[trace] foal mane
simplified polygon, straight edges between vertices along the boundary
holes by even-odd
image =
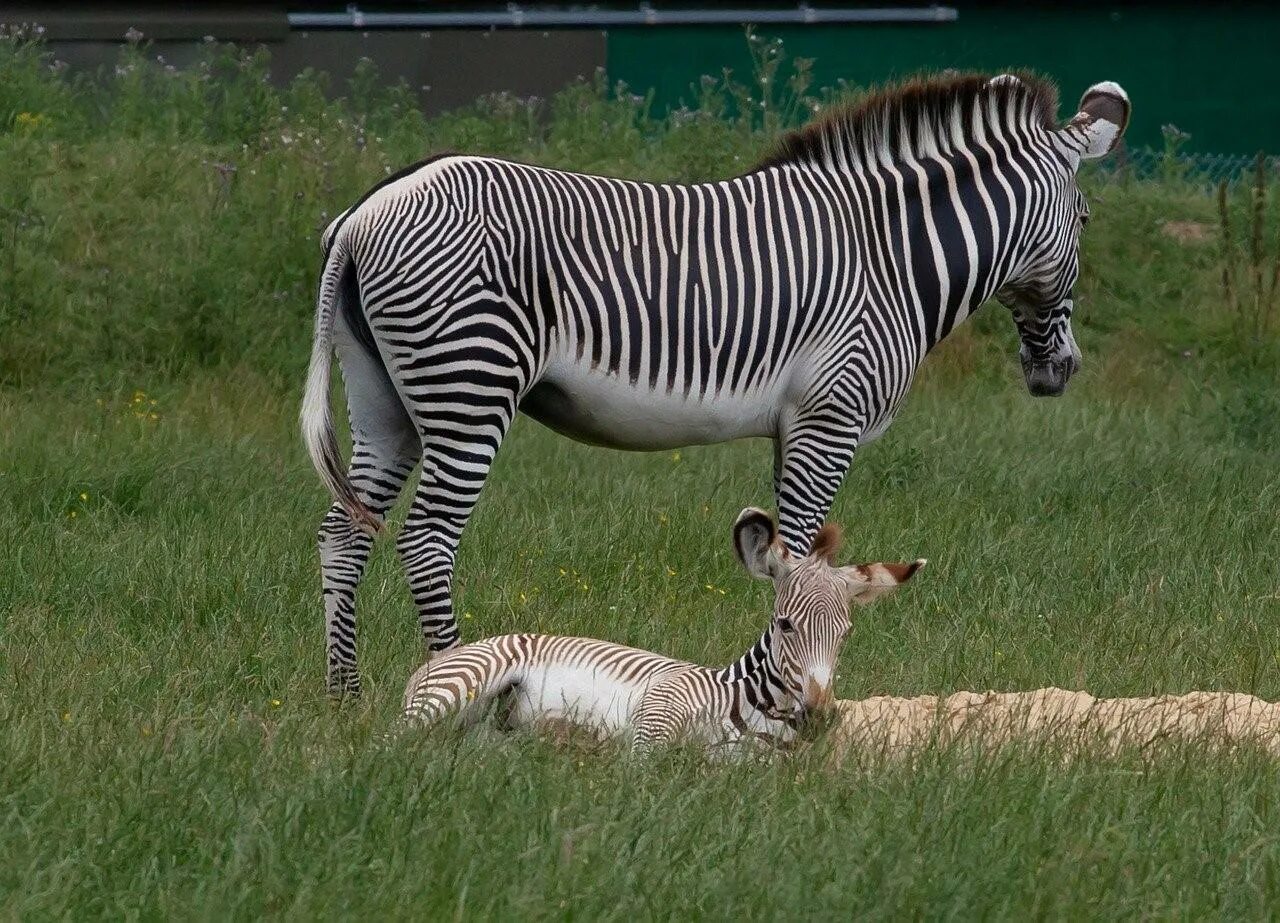
[[[1007,120],[1048,130],[1057,127],[1058,88],[1050,79],[1028,72],[1016,72],[992,83],[992,75],[973,73],[919,76],[900,83],[886,85],[850,102],[838,104],[805,126],[782,137],[773,150],[755,168],[759,170],[791,164],[834,166],[845,161],[867,165],[896,162],[908,157],[930,156],[973,140],[975,118],[988,134],[1005,135]]]

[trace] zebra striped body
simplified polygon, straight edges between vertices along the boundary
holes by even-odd
[[[735,525],[735,545],[744,564],[753,574],[774,579],[779,593],[773,621],[757,643],[737,663],[722,669],[707,668],[641,650],[594,639],[528,634],[503,635],[467,644],[432,658],[410,678],[404,695],[404,718],[427,725],[453,715],[466,724],[497,708],[508,728],[568,722],[605,735],[627,735],[636,748],[680,739],[713,747],[760,742],[785,747],[793,742],[807,713],[831,703],[835,661],[849,628],[848,605],[854,601],[865,603],[909,578],[922,565],[861,565],[840,570],[831,566],[837,540],[829,530],[805,559],[797,561],[780,545],[772,520],[756,509],[747,509]]]
[[[321,530],[331,692],[356,692],[354,594],[376,530],[416,462],[422,466],[415,498],[398,543],[429,650],[446,650],[459,642],[450,591],[456,548],[496,453],[518,409],[575,439],[619,448],[653,449],[758,436],[774,440],[774,487],[782,539],[798,555],[825,518],[857,447],[887,429],[927,351],[993,293],[1013,307],[1029,389],[1058,394],[1079,362],[1070,324],[1078,232],[1086,211],[1073,175],[1098,126],[1120,127],[1084,111],[1067,127],[1051,129],[1044,85],[969,78],[896,91],[821,124],[759,170],[727,181],[687,186],[629,182],[477,157],[442,156],[390,179],[334,221],[328,232],[302,426],[313,459],[336,500]],[[346,383],[354,450],[349,472],[340,464],[328,401],[329,361],[335,346]],[[1095,88],[1094,96],[1119,105],[1123,91]]]
[[[735,742],[748,735],[785,744],[795,737],[795,724],[752,704],[761,700],[747,686],[764,681],[763,671],[731,679],[725,670],[702,667],[649,652],[594,639],[541,635],[519,634],[494,637],[466,644],[433,658],[411,677],[404,700],[404,717],[427,724],[453,715],[467,725],[498,706],[504,726],[513,729],[568,722],[606,736],[627,735],[635,746],[678,739],[712,745]]]
[[[580,441],[627,449],[656,449],[783,433],[817,404],[833,402],[833,387],[859,384],[864,393],[844,395],[843,422],[859,431],[875,428],[896,408],[930,340],[924,322],[896,331],[900,319],[868,311],[868,264],[874,255],[849,249],[856,205],[798,167],[779,167],[724,182],[687,186],[648,184],[570,173],[488,158],[444,156],[379,190],[341,225],[344,258],[354,264],[361,305],[393,379],[410,407],[432,402],[433,390],[465,383],[468,389],[444,394],[464,414],[488,410],[496,415],[488,441],[496,443],[508,421],[511,384],[520,410]],[[410,254],[388,245],[404,243],[384,230],[399,220],[420,227]],[[493,407],[471,389],[476,377],[495,390]],[[406,262],[411,259],[422,287],[405,286]],[[883,353],[872,345],[897,341]]]

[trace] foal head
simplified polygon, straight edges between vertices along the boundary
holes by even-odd
[[[852,626],[850,605],[866,605],[910,579],[926,563],[923,558],[910,563],[873,563],[835,566],[841,539],[840,528],[829,523],[816,534],[808,554],[802,558],[791,555],[780,540],[773,519],[760,509],[748,508],[741,512],[733,528],[734,547],[741,562],[751,575],[773,581],[777,595],[769,631],[769,647],[780,670],[782,681],[797,717],[830,704],[834,698],[833,687],[835,668],[842,645]]]

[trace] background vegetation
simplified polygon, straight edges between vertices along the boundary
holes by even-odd
[[[337,710],[325,700],[314,530],[327,503],[295,436],[295,411],[309,344],[318,229],[384,173],[436,150],[454,148],[633,177],[694,180],[728,175],[752,163],[780,127],[830,100],[761,40],[751,84],[708,78],[698,107],[656,120],[629,90],[582,84],[544,102],[497,97],[427,123],[404,92],[380,90],[367,73],[330,103],[316,75],[273,90],[259,58],[212,45],[204,67],[178,74],[134,47],[113,73],[73,79],[23,39],[0,41],[0,589],[0,913],[11,918],[511,915],[602,919],[647,916],[1265,917],[1280,895],[1280,774],[1261,755],[1178,748],[1065,765],[1051,752],[931,752],[910,766],[871,757],[834,775],[809,758],[724,768],[675,751],[638,763],[606,748],[524,737],[417,735],[383,745],[406,676],[419,659],[414,615],[390,547],[378,549],[361,597],[365,699]],[[1269,283],[1277,200],[1243,182],[1225,190],[1227,228],[1264,227],[1222,241],[1216,196],[1171,169],[1160,182],[1086,177],[1093,216],[1085,238],[1077,327],[1086,369],[1061,401],[1033,401],[1022,389],[1011,322],[991,305],[931,357],[907,409],[886,438],[862,451],[834,511],[859,559],[928,555],[932,567],[907,590],[861,615],[837,680],[843,697],[1065,686],[1109,696],[1226,688],[1280,699],[1277,355],[1274,326],[1249,315],[1255,274]],[[735,569],[726,531],[742,505],[768,503],[768,449],[749,443],[638,456],[580,447],[521,420],[512,433],[461,550],[456,596],[467,637],[526,628],[601,636],[712,664],[738,655],[764,625],[772,593]]]

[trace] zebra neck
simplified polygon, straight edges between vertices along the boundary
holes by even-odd
[[[719,672],[718,679],[723,683],[739,686],[746,702],[755,708],[772,716],[781,710],[788,710],[794,695],[786,689],[782,669],[772,645],[772,632],[767,629],[756,643],[737,661]]]
[[[865,169],[823,174],[857,203],[855,210],[865,216],[870,230],[859,239],[861,257],[869,267],[877,264],[879,240],[890,239],[900,243],[902,254],[889,257],[904,283],[888,296],[904,314],[900,319],[905,329],[916,331],[926,354],[961,325],[1007,281],[1013,267],[1019,266],[1028,228],[1028,191],[1015,185],[998,198],[999,210],[993,216],[981,203],[991,190],[1003,190],[1001,176],[1009,170],[1006,162],[985,158],[975,164],[960,153],[936,154],[926,157],[910,157],[888,168],[877,164]],[[882,200],[881,186],[897,190],[898,199]],[[938,179],[950,175],[951,184]]]

